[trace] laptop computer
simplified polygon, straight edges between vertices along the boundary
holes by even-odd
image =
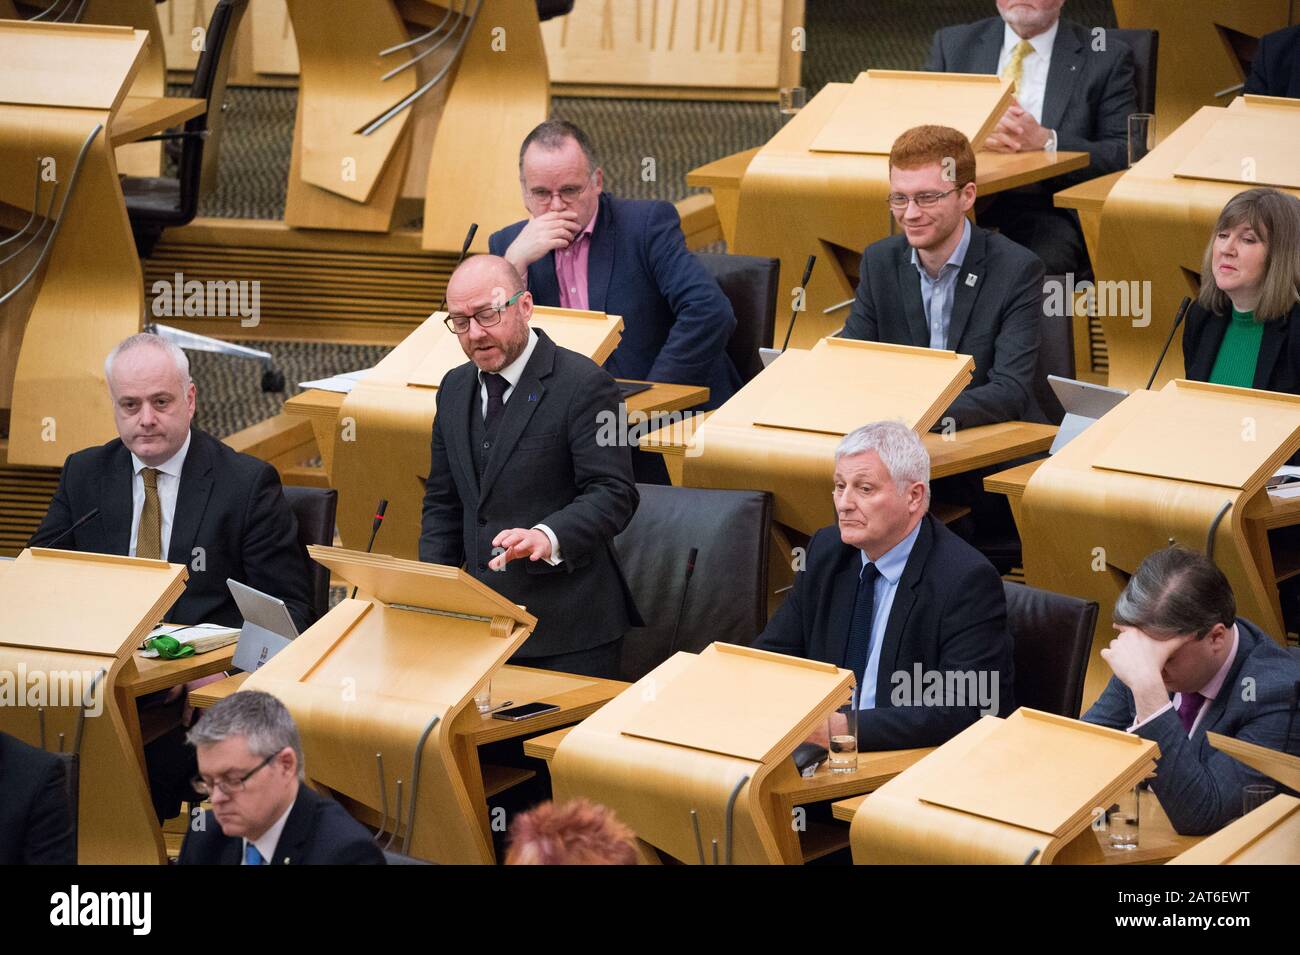
[[[1126,398],[1129,393],[1125,390],[1107,387],[1048,374],[1047,381],[1066,413],[1048,454],[1053,454]]]
[[[255,671],[298,636],[298,631],[283,601],[232,579],[228,579],[227,584],[244,620],[232,662],[234,667],[249,672]]]

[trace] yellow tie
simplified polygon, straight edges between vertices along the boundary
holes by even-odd
[[[144,501],[137,534],[136,556],[140,558],[161,559],[161,511],[157,488],[158,469],[144,468],[141,473],[144,487]]]
[[[1029,41],[1022,39],[1014,48],[1000,78],[1011,80],[1013,93],[1018,93],[1022,76],[1023,60],[1034,49]]]

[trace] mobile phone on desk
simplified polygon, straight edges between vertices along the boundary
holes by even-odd
[[[560,709],[559,705],[539,702],[532,702],[501,710],[492,714],[493,718],[510,721],[519,721],[524,720]]]

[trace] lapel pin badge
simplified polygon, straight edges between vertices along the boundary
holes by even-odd
[[[966,285],[969,287],[973,287],[976,285],[978,278],[975,273],[968,273],[966,277]]]
[[[535,393],[530,393],[527,400],[530,402],[533,402],[537,400],[537,397]]]

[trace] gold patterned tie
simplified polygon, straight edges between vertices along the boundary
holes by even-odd
[[[1029,41],[1022,39],[1014,48],[1008,61],[1001,74],[1001,78],[1011,80],[1013,93],[1018,95],[1023,69],[1023,59],[1034,49]]]
[[[137,534],[136,556],[140,558],[161,559],[161,510],[157,487],[158,469],[144,468],[141,472],[144,488],[144,501]]]

